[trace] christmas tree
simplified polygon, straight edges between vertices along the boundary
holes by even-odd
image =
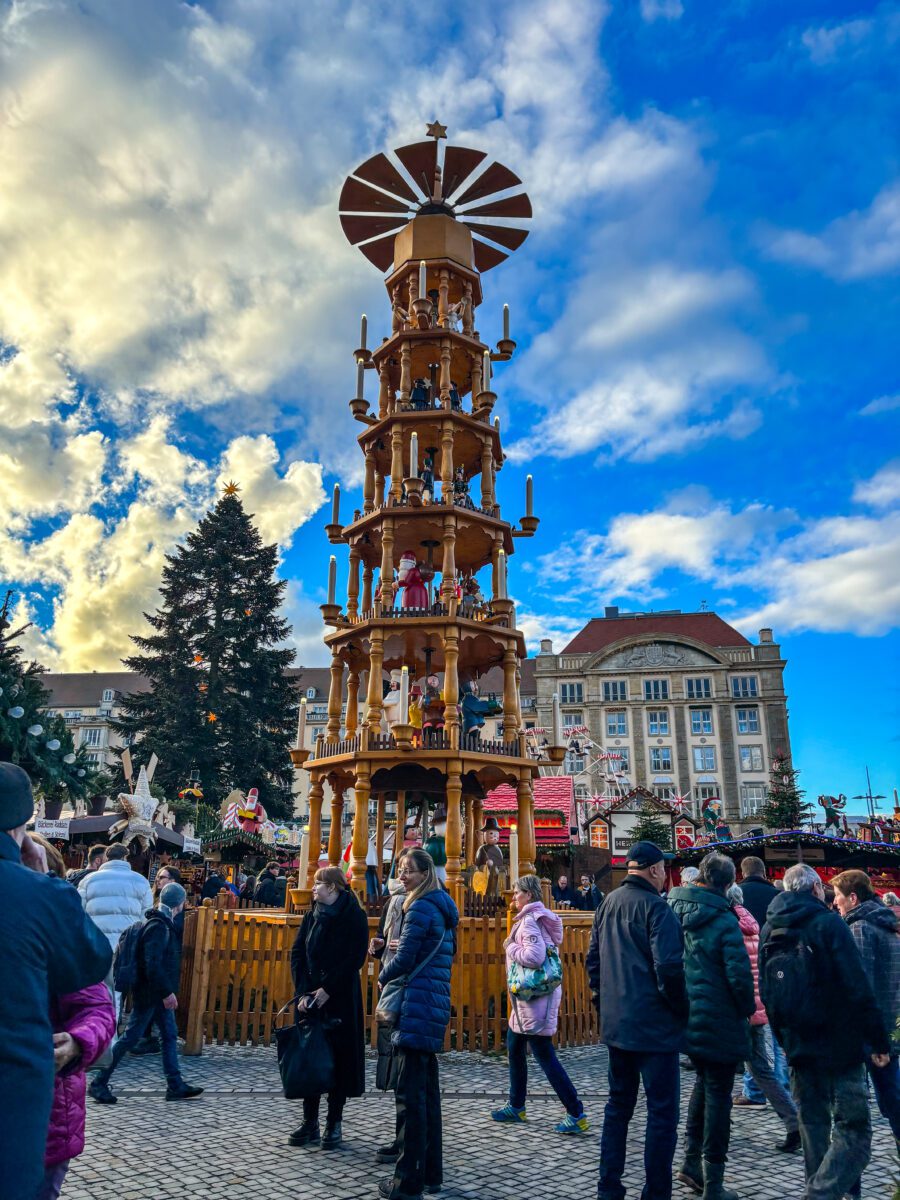
[[[140,652],[124,660],[126,667],[150,679],[153,690],[123,698],[124,715],[114,726],[131,744],[132,760],[139,767],[155,752],[159,759],[155,780],[173,798],[196,768],[204,798],[216,809],[232,787],[258,787],[260,800],[271,818],[292,815],[290,753],[297,709],[293,686],[283,672],[294,660],[294,651],[283,646],[291,630],[279,612],[286,584],[274,578],[278,547],[265,545],[238,497],[236,485],[229,485],[216,505],[167,559],[160,590],[163,603],[154,614],[144,614],[153,632],[131,638]]]
[[[774,830],[793,830],[801,828],[804,822],[808,822],[812,812],[812,806],[803,801],[804,791],[799,789],[797,785],[798,772],[792,767],[789,759],[785,752],[779,749],[775,753],[771,769],[766,803],[760,811],[760,816],[765,825]]]
[[[661,849],[667,851],[671,849],[672,833],[671,821],[660,812],[648,808],[642,811],[631,832],[632,841],[650,841],[654,843]]]
[[[17,763],[29,774],[36,794],[51,804],[88,795],[94,772],[84,750],[75,751],[72,736],[62,716],[49,716],[44,710],[53,698],[40,681],[44,669],[35,662],[27,663],[17,642],[28,626],[11,629],[10,606],[13,593],[8,591],[0,611],[0,761]]]

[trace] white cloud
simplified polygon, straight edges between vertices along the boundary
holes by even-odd
[[[795,263],[817,270],[841,281],[852,281],[896,272],[900,267],[900,181],[884,186],[867,210],[852,212],[835,220],[818,236],[795,230],[770,232],[764,239],[766,252],[776,260]]]
[[[867,416],[880,415],[900,409],[900,393],[896,394],[886,395],[874,399],[866,404],[860,411],[860,415]]]
[[[28,426],[8,429],[0,442],[0,527],[24,531],[35,517],[47,517],[89,506],[102,494],[104,470],[108,448],[101,432],[73,433],[65,426],[50,427],[33,424]]]
[[[283,477],[278,475],[279,452],[273,440],[264,434],[256,437],[243,436],[232,441],[222,458],[217,483],[221,484],[234,480],[242,486],[241,497],[248,512],[252,513],[264,541],[277,541],[284,547],[289,547],[294,533],[327,500],[322,485],[322,469],[320,464],[300,461],[291,462]]]
[[[855,502],[878,508],[883,508],[900,503],[900,458],[886,464],[869,480],[858,483],[854,489],[853,498]]]
[[[817,65],[826,65],[854,53],[869,40],[875,28],[875,21],[868,19],[856,19],[834,25],[808,28],[802,35],[801,41],[808,52],[811,61]]]
[[[660,19],[673,20],[680,18],[683,14],[683,5],[680,0],[641,0],[640,4],[641,14],[645,21],[652,22]]]
[[[169,439],[172,434],[172,417],[158,413],[150,421],[147,427],[133,437],[119,443],[118,454],[121,468],[120,483],[127,484],[135,475],[140,480],[144,497],[160,504],[175,503],[184,498],[185,488],[208,487],[210,471],[205,464],[193,456],[185,453]]]

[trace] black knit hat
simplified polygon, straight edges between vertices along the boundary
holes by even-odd
[[[5,831],[11,830],[23,825],[30,819],[34,811],[31,783],[29,777],[24,770],[15,764],[4,762],[0,764],[0,830]]]

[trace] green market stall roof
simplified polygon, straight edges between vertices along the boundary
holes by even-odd
[[[241,857],[247,853],[259,853],[269,850],[274,854],[276,848],[274,844],[266,842],[261,834],[248,832],[238,828],[220,829],[213,831],[202,838],[201,851],[203,855],[210,851],[217,851],[229,857]]]
[[[740,836],[730,840],[710,842],[682,850],[677,861],[684,865],[697,864],[708,852],[717,851],[731,856],[756,855],[763,857],[766,850],[778,851],[783,858],[798,850],[822,850],[822,857],[816,859],[830,865],[840,864],[845,868],[884,865],[900,865],[900,842],[874,842],[851,838],[830,836],[810,830],[800,829],[753,836]]]

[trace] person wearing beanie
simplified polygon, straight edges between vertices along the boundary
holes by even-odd
[[[26,825],[34,811],[30,779],[18,765],[0,762],[0,907],[6,918],[0,922],[0,960],[3,964],[4,992],[0,1015],[0,1077],[7,1095],[14,1098],[14,1108],[0,1125],[0,1162],[3,1168],[3,1200],[32,1200],[44,1178],[47,1133],[54,1093],[54,1035],[50,1009],[56,998],[85,989],[104,979],[111,963],[110,945],[82,909],[76,890],[63,880],[48,875],[45,853],[27,834]]]
[[[137,981],[133,991],[133,1007],[127,1029],[114,1047],[111,1065],[98,1073],[89,1088],[90,1095],[99,1104],[115,1104],[118,1100],[109,1087],[110,1078],[121,1060],[142,1038],[154,1023],[160,1034],[163,1068],[167,1081],[166,1101],[192,1100],[202,1093],[202,1088],[188,1085],[182,1078],[177,1050],[177,1032],[174,1015],[178,1005],[177,994],[180,978],[181,944],[172,921],[184,907],[186,892],[180,884],[171,882],[160,890],[158,908],[147,911],[137,943]]]

